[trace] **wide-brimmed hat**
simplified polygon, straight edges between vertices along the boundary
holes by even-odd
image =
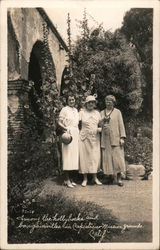
[[[86,97],[85,104],[92,101],[96,102],[96,100],[95,96],[90,95]]]

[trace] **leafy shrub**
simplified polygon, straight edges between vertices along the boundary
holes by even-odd
[[[10,131],[10,136],[14,139],[14,143],[12,147],[8,156],[8,202],[16,204],[19,200],[23,198],[27,183],[34,182],[36,187],[43,179],[56,174],[60,171],[58,162],[57,141],[52,141],[52,136],[50,141],[46,141],[44,137],[38,134],[37,127],[38,120],[36,118],[30,107],[24,108],[24,118],[21,124],[20,132],[15,135],[9,122],[8,126],[8,130]],[[11,136],[11,131],[13,133]]]
[[[70,84],[78,100],[80,95],[84,96],[87,94],[97,94],[98,106],[99,110],[104,108],[104,99],[107,94],[113,94],[117,97],[118,105],[121,110],[129,115],[131,111],[133,116],[141,112],[142,104],[143,101],[142,90],[145,85],[145,82],[141,71],[140,64],[137,59],[135,49],[130,46],[125,37],[120,31],[116,31],[113,35],[111,32],[106,32],[100,27],[95,30],[98,32],[93,32],[86,37],[82,37],[77,40],[72,51],[72,81],[68,82],[68,78],[66,77],[67,84],[64,83],[62,94],[66,94]],[[74,88],[72,86],[74,81]]]
[[[137,118],[138,119],[133,119],[127,122],[126,123],[126,130],[127,136],[125,148],[125,157],[129,164],[143,164],[146,169],[151,169],[152,167],[152,131],[151,124],[143,119]]]
[[[138,61],[140,62],[141,66],[142,74],[144,75],[146,84],[143,89],[143,110],[148,117],[149,118],[152,112],[152,105],[153,83],[153,48],[152,50],[153,42],[153,9],[151,8],[133,8],[126,12],[126,13],[123,20],[123,24],[121,28],[121,30],[126,37],[128,41],[131,45],[132,46],[136,48]]]
[[[149,127],[145,126],[143,127],[142,128],[142,134],[143,136],[148,138],[151,139],[152,139],[152,129]]]

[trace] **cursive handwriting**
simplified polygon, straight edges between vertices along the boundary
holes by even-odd
[[[97,237],[99,238],[99,242],[101,242],[105,236],[107,234],[111,233],[113,229],[120,230],[121,233],[123,233],[127,231],[129,229],[139,229],[143,228],[143,226],[141,223],[134,225],[122,224],[124,225],[114,225],[102,224],[102,227],[99,227],[98,231],[97,229],[96,231],[94,227],[89,233],[90,237],[94,239],[94,241]]]
[[[28,229],[31,234],[33,233],[35,229],[46,229],[59,230],[63,229],[76,231],[78,235],[82,232],[87,232],[90,237],[94,240],[99,241],[97,242],[102,242],[106,234],[111,234],[114,229],[114,231],[116,230],[122,233],[124,233],[128,230],[135,229],[140,229],[144,227],[141,223],[135,224],[119,224],[115,225],[115,224],[112,225],[104,223],[100,223],[98,220],[99,219],[98,215],[93,216],[89,216],[83,217],[80,212],[77,216],[73,216],[73,214],[72,213],[66,216],[67,215],[59,215],[57,212],[55,215],[43,214],[45,215],[38,216],[36,217],[34,213],[34,217],[31,213],[29,218],[25,215],[27,214],[23,214],[19,217],[17,217],[18,223],[17,228],[22,229]]]

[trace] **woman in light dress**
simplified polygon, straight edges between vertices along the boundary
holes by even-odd
[[[98,185],[99,185],[103,184],[98,180],[97,176],[97,172],[100,167],[100,134],[101,128],[98,127],[99,124],[101,119],[100,114],[96,109],[95,111],[96,100],[94,96],[88,96],[86,99],[85,103],[85,107],[79,112],[79,118],[82,124],[82,127],[80,131],[79,144],[80,163],[79,170],[80,173],[83,174],[83,180],[82,185],[84,188],[87,184],[87,174],[93,174],[93,178],[94,182]]]
[[[103,170],[104,174],[110,176],[110,177],[114,176],[114,178],[119,186],[123,186],[123,183],[121,178],[122,174],[126,171],[124,156],[124,140],[126,136],[122,115],[120,111],[114,107],[116,100],[114,96],[112,95],[108,95],[105,99],[105,103],[106,107],[102,112],[101,110],[102,126],[101,144],[102,152],[102,162]]]
[[[77,109],[73,106],[75,106],[75,100],[74,96],[70,95],[68,98],[67,103],[68,105],[62,109],[59,115],[59,125],[71,134],[72,138],[72,142],[71,143],[67,145],[63,143],[62,144],[62,156],[63,170],[65,174],[65,180],[64,184],[68,186],[69,188],[73,188],[77,184],[70,180],[70,172],[74,170],[78,170],[79,168],[79,151],[78,149],[79,133],[78,125],[79,121],[79,115]]]

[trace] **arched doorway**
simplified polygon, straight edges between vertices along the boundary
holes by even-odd
[[[39,134],[41,135],[43,132],[42,119],[43,121],[43,114],[41,111],[40,107],[41,103],[40,100],[42,96],[42,86],[45,82],[45,78],[44,77],[47,73],[48,66],[46,60],[46,56],[49,61],[52,68],[52,75],[55,80],[56,78],[56,72],[51,53],[50,52],[48,48],[47,49],[42,41],[37,41],[34,45],[31,52],[30,56],[29,69],[28,77],[29,81],[33,82],[34,84],[31,88],[30,92],[29,93],[29,100],[31,109],[39,120],[37,128]],[[44,49],[46,52],[48,53],[44,53]]]
[[[63,96],[64,92],[64,91],[67,87],[67,84],[66,83],[69,78],[69,72],[67,67],[65,67],[62,74],[61,82],[60,91],[60,95]]]

